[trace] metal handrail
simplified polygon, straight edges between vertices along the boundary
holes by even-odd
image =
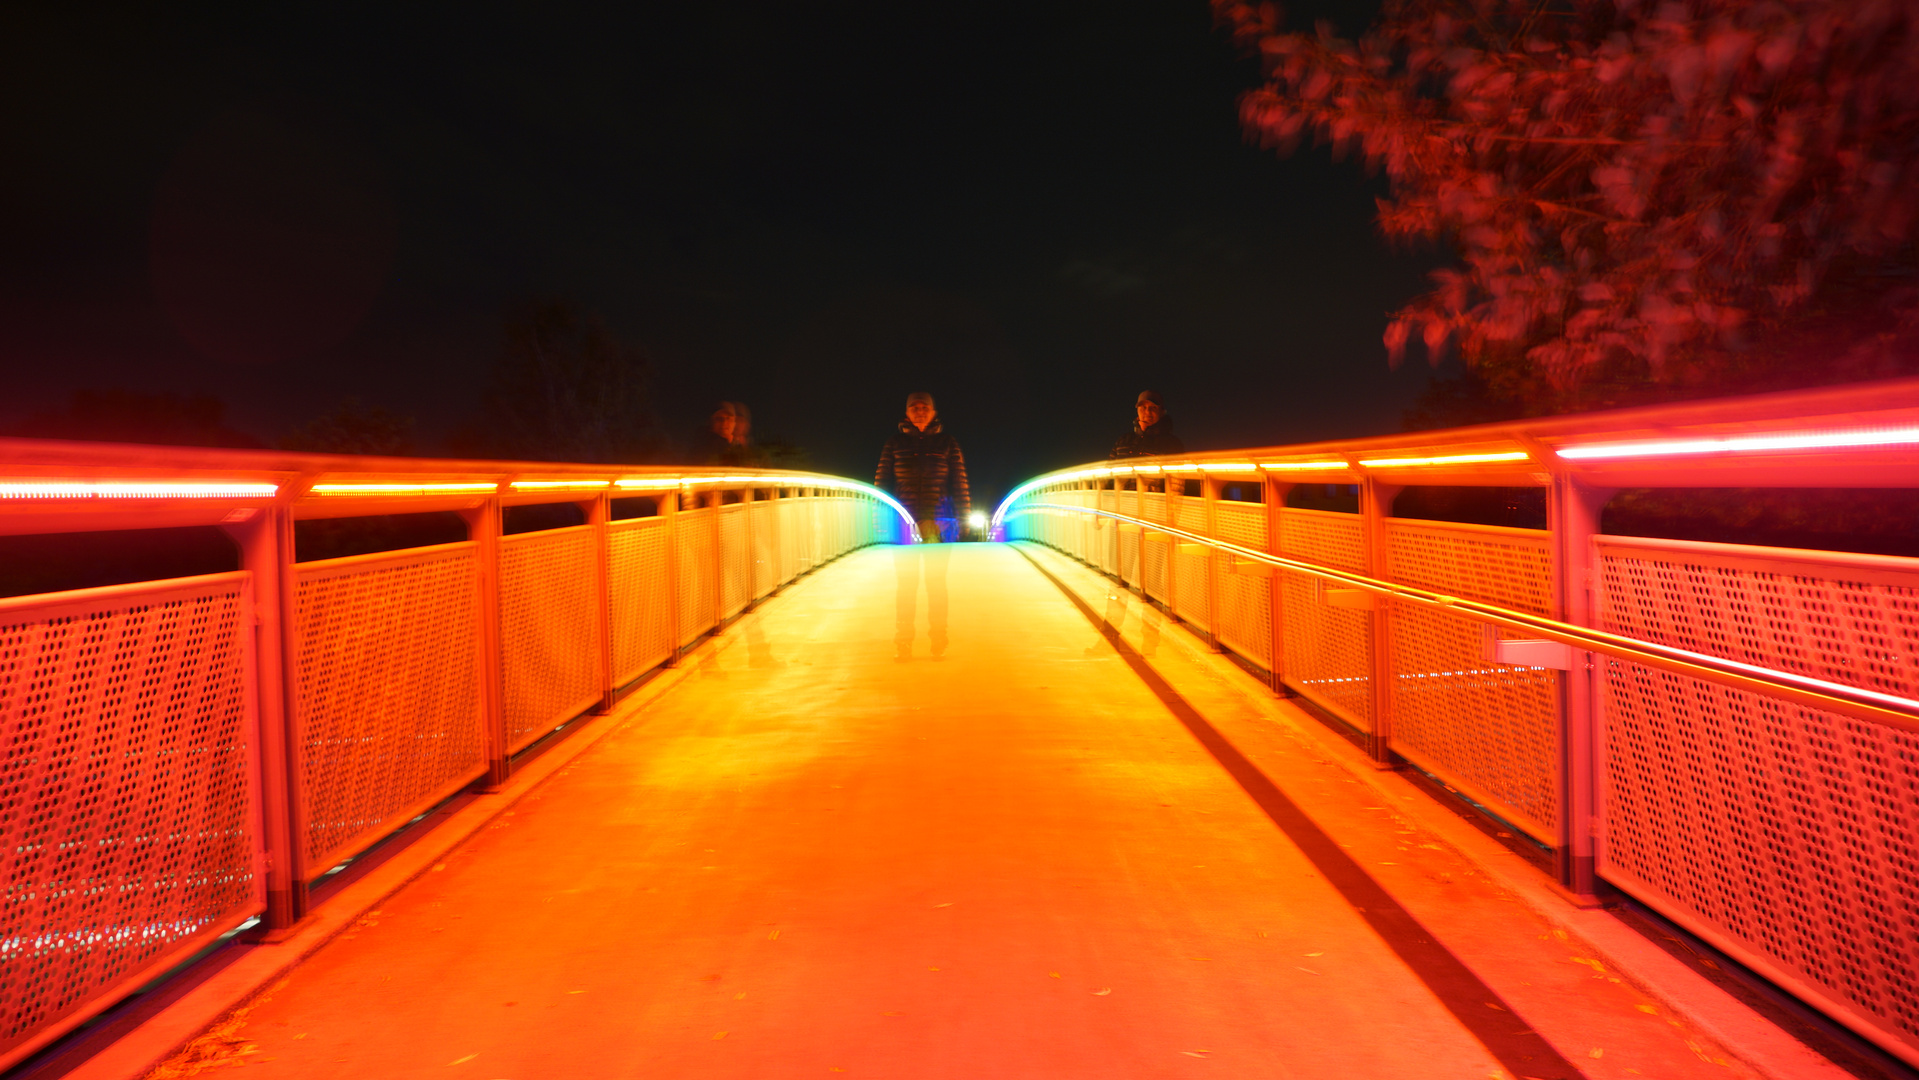
[[[1161,523],[1104,510],[1056,503],[1028,503],[1009,510],[1007,518],[1045,509],[1102,517],[1198,543],[1240,558],[1350,586],[1419,605],[1470,616],[1505,627],[1527,631],[1584,650],[1598,652],[1673,673],[1747,691],[1785,697],[1803,705],[1919,732],[1919,701],[1598,630],[1524,612],[1280,556]]]

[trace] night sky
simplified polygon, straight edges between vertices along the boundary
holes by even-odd
[[[1213,26],[1205,0],[1141,3],[973,0],[962,4],[264,4],[185,13],[152,6],[12,3],[0,10],[0,360],[7,375],[0,425],[61,404],[80,387],[219,395],[233,425],[269,441],[353,396],[416,419],[428,450],[472,414],[508,315],[543,297],[570,300],[652,357],[658,425],[686,444],[721,397],[749,403],[758,435],[797,442],[826,470],[866,476],[910,389],[931,390],[987,495],[1043,469],[1101,457],[1127,425],[1138,389],[1162,388],[1189,448],[1278,443],[1389,431],[1429,377],[1422,365],[1391,372],[1379,340],[1387,312],[1420,289],[1434,254],[1390,251],[1371,224],[1380,182],[1316,149],[1283,159],[1243,143],[1234,104],[1259,74]],[[1325,16],[1356,33],[1375,5],[1290,5],[1295,26]]]

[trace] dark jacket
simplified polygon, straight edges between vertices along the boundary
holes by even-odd
[[[1109,459],[1145,456],[1175,455],[1186,453],[1183,443],[1172,430],[1169,418],[1163,416],[1159,422],[1142,431],[1136,420],[1130,432],[1120,437],[1109,454]]]
[[[909,421],[901,421],[898,433],[889,438],[882,449],[874,484],[900,501],[918,521],[941,519],[942,502],[949,504],[951,516],[964,519],[970,509],[970,494],[963,454],[955,437],[944,433],[937,418],[922,432]]]
[[[762,463],[762,456],[758,446],[750,442],[739,444],[730,442],[708,431],[703,437],[699,464],[738,467],[759,467]]]

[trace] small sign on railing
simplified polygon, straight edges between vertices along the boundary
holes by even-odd
[[[1483,640],[1484,646],[1482,658],[1485,662],[1517,666],[1563,670],[1573,670],[1574,648],[1566,643],[1545,639],[1501,639],[1498,627],[1488,624],[1483,627]]]

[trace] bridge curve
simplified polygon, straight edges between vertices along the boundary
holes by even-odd
[[[632,924],[647,956],[763,977],[787,996],[756,1030],[826,1053],[810,1030],[873,1049],[875,1066],[921,1076],[971,1061],[1056,1076],[1068,1057],[1150,1076],[1221,1052],[1193,1045],[1162,1070],[1157,1050],[1231,1028],[1247,1075],[1350,1071],[1358,1012],[1405,1037],[1365,1065],[1388,1076],[1423,1046],[1452,1066],[1517,1076],[1632,1075],[1620,1055],[1577,1034],[1602,1029],[1677,1076],[1713,1044],[1685,995],[1654,993],[1620,1020],[1619,974],[1559,932],[1613,933],[1567,913],[1626,898],[1853,1031],[1818,1036],[1858,1060],[1919,1062],[1919,928],[1903,897],[1919,852],[1919,780],[1907,765],[1919,719],[1918,559],[1601,535],[1600,508],[1620,487],[1919,487],[1919,381],[1350,441],[1080,466],[1022,484],[995,518],[1002,545],[913,545],[900,508],[863,483],[809,473],[393,459],[0,440],[0,534],[52,536],[174,527],[219,529],[239,552],[235,570],[0,598],[0,721],[9,735],[4,847],[10,852],[0,1067],[82,1076],[63,1055],[131,1030],[100,1062],[155,1059],[208,1019],[136,1021],[134,1003],[208,948],[270,950],[338,922],[339,882],[449,800],[517,798],[543,756],[603,739],[539,797],[575,792],[576,816],[517,810],[469,848],[508,870],[470,877],[491,945],[550,972],[599,962],[577,929],[540,915],[542,934],[514,936],[512,885],[557,881],[505,836],[538,818],[582,881],[606,877],[588,857],[638,843],[639,867],[685,883],[679,908],[657,908],[671,934]],[[831,1009],[928,941],[981,963],[944,1006],[912,986],[929,1023],[862,1026]],[[1395,518],[1397,494],[1431,484],[1539,491],[1546,529]],[[844,953],[785,970],[731,938],[764,900],[758,879]],[[655,1053],[692,998],[638,982],[621,991],[642,1023],[608,1054]],[[1341,977],[1263,945],[1305,926],[1339,941],[1374,998],[1327,990]],[[693,839],[701,828],[733,838],[759,878],[673,862],[652,831]],[[1832,1066],[1745,1028],[1726,1057],[1810,1077]],[[650,828],[610,826],[592,802],[663,800]],[[858,814],[815,797],[836,766],[868,786]],[[1506,839],[1495,850],[1403,783],[1405,775]],[[1020,942],[1063,958],[1037,990],[1018,981]],[[465,1010],[394,1013],[449,1037],[474,1028]],[[1302,482],[1353,491],[1345,510],[1291,505]],[[293,987],[377,936],[371,924],[294,976]],[[832,914],[805,906],[809,872],[852,901]],[[791,805],[726,769],[765,759]],[[1009,1001],[1068,1028],[1053,1055]],[[778,1073],[776,1038],[724,1067]],[[1514,906],[1553,885],[1576,907]],[[1540,856],[1545,873],[1498,871],[1515,853]],[[928,692],[954,706],[934,720],[918,746]],[[422,514],[452,523],[452,536],[408,531]],[[430,871],[391,910],[438,887]],[[631,770],[593,773],[627,746]],[[442,949],[442,973],[477,961]],[[362,546],[309,551],[316,535]],[[1179,846],[1212,848],[1182,870]],[[831,983],[808,998],[806,969]]]

